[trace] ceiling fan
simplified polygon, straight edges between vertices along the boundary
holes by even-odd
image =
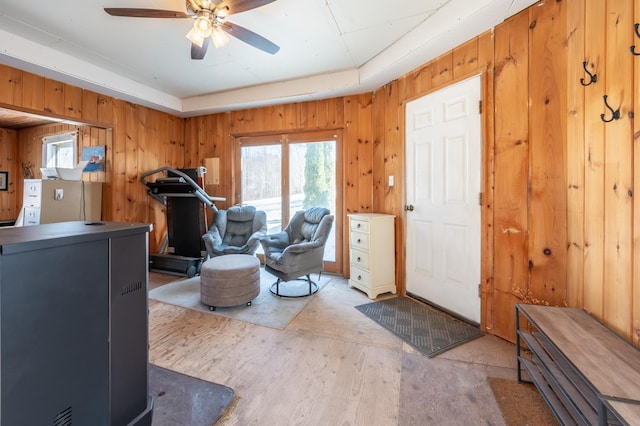
[[[104,8],[105,12],[112,16],[152,18],[190,18],[194,20],[193,26],[186,37],[191,41],[191,59],[203,59],[206,53],[210,39],[216,48],[224,45],[229,41],[228,34],[267,53],[274,54],[281,49],[277,45],[256,33],[241,26],[227,21],[229,15],[246,11],[274,2],[274,0],[186,0],[186,12],[156,9],[136,8]]]

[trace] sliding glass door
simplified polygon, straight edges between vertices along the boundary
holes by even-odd
[[[298,134],[237,138],[239,158],[240,193],[238,201],[244,205],[252,205],[267,212],[268,233],[274,233],[282,230],[296,211],[303,210],[312,207],[327,207],[336,218],[325,252],[325,271],[341,273],[341,261],[342,253],[336,242],[341,234],[341,186],[339,182],[341,178],[338,173],[339,134],[333,131]]]

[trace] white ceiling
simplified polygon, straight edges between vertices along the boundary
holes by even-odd
[[[533,4],[536,0],[349,0],[279,0],[259,8],[229,16],[229,21],[254,31],[281,47],[275,55],[267,54],[236,39],[219,49],[210,47],[203,61],[190,60],[190,42],[185,38],[192,20],[112,17],[103,11],[104,7],[152,8],[185,11],[185,0],[64,0],[29,2],[24,0],[0,0],[0,62],[116,97],[185,117],[279,103],[305,101],[372,91],[500,23],[508,17]]]

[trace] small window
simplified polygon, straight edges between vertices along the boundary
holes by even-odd
[[[43,138],[42,159],[43,168],[44,167],[74,168],[76,165],[77,132],[68,132],[66,133],[45,137]]]

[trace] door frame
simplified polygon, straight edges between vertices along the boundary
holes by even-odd
[[[493,130],[493,76],[491,71],[484,71],[479,72],[475,71],[458,77],[402,101],[400,114],[402,145],[402,151],[404,159],[402,163],[404,180],[406,183],[407,175],[406,163],[407,159],[406,144],[406,105],[410,102],[479,75],[481,82],[481,147],[482,159],[480,168],[481,180],[481,204],[480,233],[481,237],[480,248],[480,330],[485,331],[490,331],[493,323],[493,309],[492,305],[493,287],[493,198],[494,154],[493,150],[495,145]],[[402,208],[402,222],[403,236],[402,246],[398,251],[401,256],[399,264],[400,273],[399,280],[402,284],[401,294],[407,297],[406,285],[407,249],[406,245],[407,233],[407,212]],[[402,206],[407,206],[407,199],[406,184],[402,195]],[[455,317],[455,313],[450,313]]]
[[[320,142],[334,140],[336,144],[336,165],[335,169],[336,177],[336,211],[330,213],[334,216],[335,242],[335,262],[324,262],[324,272],[342,275],[344,274],[343,267],[344,250],[343,239],[344,196],[343,179],[343,129],[324,129],[315,131],[262,133],[258,135],[232,135],[233,143],[233,180],[235,184],[232,204],[241,204],[241,181],[242,177],[241,164],[241,147],[243,143],[254,146],[265,145],[271,145],[278,140],[282,147],[282,171],[284,179],[288,179],[289,161],[289,143],[301,143]],[[282,225],[283,229],[289,221],[289,209],[282,208]],[[289,205],[289,190],[282,192],[282,205]]]

